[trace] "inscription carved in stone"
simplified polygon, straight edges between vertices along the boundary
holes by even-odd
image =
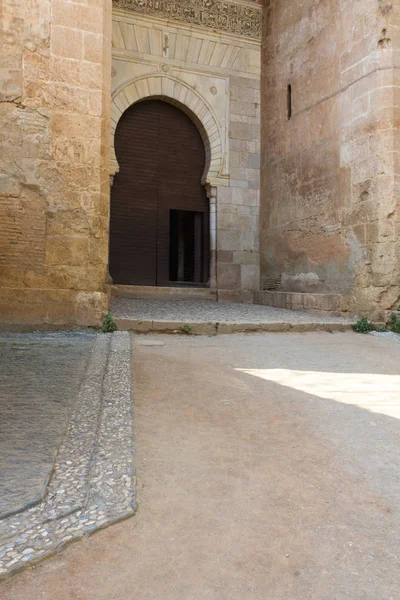
[[[261,9],[257,6],[248,6],[226,0],[113,0],[114,7],[144,14],[148,14],[192,24],[256,39],[261,39]]]

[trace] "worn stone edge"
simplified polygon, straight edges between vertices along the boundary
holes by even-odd
[[[324,331],[347,331],[352,330],[352,324],[349,322],[302,322],[298,323],[284,322],[265,322],[243,323],[215,322],[173,321],[154,320],[137,320],[125,318],[114,318],[119,330],[132,331],[136,333],[150,333],[148,332],[200,335],[212,335],[238,333],[283,332],[301,332]],[[186,326],[190,326],[190,331],[185,331]]]
[[[66,428],[66,432],[56,454],[54,464],[42,502],[26,508],[25,515],[25,522],[21,527],[22,511],[14,514],[0,520],[0,538],[3,544],[19,536],[23,535],[23,531],[40,523],[60,519],[78,510],[82,507],[87,496],[89,483],[89,470],[90,464],[93,459],[93,444],[98,425],[100,408],[102,400],[102,388],[108,360],[110,341],[109,336],[97,336],[91,351],[73,410]],[[84,488],[80,493],[80,502],[74,494],[72,503],[68,499],[68,493],[58,500],[52,501],[60,487],[59,482],[70,480],[75,484],[78,479],[85,482]],[[97,424],[93,429],[93,423],[88,435],[88,429],[91,420]],[[84,439],[85,447],[83,449],[79,439]],[[10,528],[8,534],[4,530],[6,525]],[[69,494],[73,491],[69,488]]]
[[[53,477],[57,467],[57,463],[60,454],[60,450],[67,441],[71,422],[78,411],[84,385],[89,376],[90,365],[95,349],[95,344],[94,344],[89,358],[87,358],[81,384],[80,384],[78,393],[75,399],[64,429],[60,434],[58,443],[53,453],[52,462],[52,467],[50,471],[46,476],[41,484],[40,491],[32,498],[24,504],[13,510],[0,513],[0,536],[1,534],[1,524],[6,520],[10,520],[12,516],[19,518],[21,513],[38,506],[44,501],[49,484]],[[40,341],[35,344],[40,343]]]
[[[0,557],[0,580],[5,578],[56,554],[70,543],[79,540],[111,525],[134,515],[137,509],[136,498],[136,478],[133,466],[134,448],[133,431],[133,395],[130,358],[131,354],[131,343],[129,334],[125,332],[118,332],[112,337],[118,337],[125,347],[125,361],[121,361],[118,355],[119,369],[124,369],[128,373],[129,389],[125,399],[132,420],[128,427],[131,431],[131,437],[129,446],[130,458],[130,489],[131,495],[128,504],[118,506],[116,511],[112,514],[104,515],[96,522],[90,521],[99,508],[95,503],[94,506],[89,505],[71,513],[63,518],[57,518],[51,521],[43,521],[36,526],[36,533],[46,531],[46,535],[49,535],[49,543],[43,548],[28,554],[24,551],[13,564],[4,567]],[[56,530],[51,537],[46,530],[51,530],[52,523],[56,523]],[[68,534],[68,520],[71,527],[75,527],[72,534]],[[57,526],[64,525],[62,532],[57,532]],[[8,541],[6,545],[0,546],[0,555],[2,549],[12,542]],[[32,540],[27,540],[27,546],[32,545]],[[115,349],[108,346],[109,354]],[[103,424],[107,425],[107,421],[103,419]],[[76,526],[79,519],[81,526]],[[16,535],[23,535],[20,530]],[[88,486],[92,486],[90,480]],[[107,374],[109,374],[107,363]],[[87,520],[85,524],[82,519]]]

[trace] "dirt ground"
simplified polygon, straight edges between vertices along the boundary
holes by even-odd
[[[400,420],[400,345],[383,339],[349,333],[236,335],[205,338],[162,336],[136,336],[134,354],[136,453],[139,510],[135,517],[69,547],[61,554],[0,584],[1,600],[396,600],[400,597]]]

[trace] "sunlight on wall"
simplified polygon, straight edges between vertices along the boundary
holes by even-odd
[[[236,369],[236,370],[318,397],[360,407],[367,410],[397,418],[400,418],[400,375],[353,373],[342,373],[307,371],[298,371],[283,369]]]

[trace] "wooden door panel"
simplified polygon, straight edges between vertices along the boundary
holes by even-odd
[[[115,177],[111,195],[110,240],[110,271],[115,283],[138,285],[169,285],[170,264],[170,210],[196,211],[204,214],[204,223],[208,223],[208,201],[201,180],[205,163],[205,154],[203,141],[195,125],[187,115],[174,106],[159,100],[149,100],[133,105],[123,114],[118,125],[115,138],[115,148],[120,170]],[[208,247],[204,261],[208,265]],[[206,226],[204,236],[208,234]]]
[[[205,165],[205,155],[204,144],[199,132],[191,119],[182,111],[171,105],[166,104],[160,112],[159,179],[158,259],[158,280],[160,285],[168,285],[170,269],[169,265],[170,249],[169,227],[171,210],[197,211],[206,213],[208,220],[208,200],[201,181]]]
[[[159,135],[158,112],[156,107],[145,103],[136,105],[126,111],[119,122],[115,138],[115,149],[121,171],[115,176],[111,198],[110,241],[110,273],[116,283],[143,285],[156,285],[157,255],[157,216],[158,194],[158,151]]]

